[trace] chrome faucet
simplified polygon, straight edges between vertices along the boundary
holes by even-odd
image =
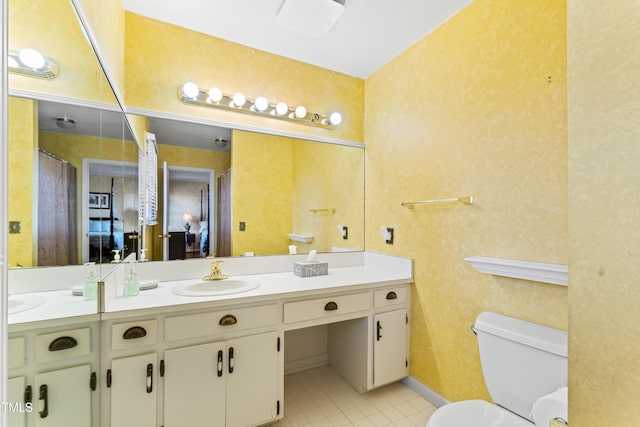
[[[223,274],[221,270],[220,263],[221,265],[222,261],[215,261],[211,263],[211,273],[208,275],[203,277],[203,281],[204,280],[210,281],[228,279],[228,276]]]

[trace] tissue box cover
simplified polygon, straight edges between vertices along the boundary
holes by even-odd
[[[310,277],[324,275],[328,274],[328,262],[317,262],[294,262],[294,275],[301,277]]]

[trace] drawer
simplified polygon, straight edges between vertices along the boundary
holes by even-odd
[[[237,331],[266,326],[275,325],[278,320],[278,309],[276,304],[244,308],[232,309],[170,317],[165,320],[165,341],[171,341],[199,337],[233,331]]]
[[[157,341],[157,321],[154,319],[132,322],[120,323],[112,325],[112,332],[111,343],[113,350],[118,350],[138,347],[148,345],[154,345]]]
[[[8,369],[20,367],[25,365],[26,358],[25,341],[25,337],[17,337],[8,339]]]
[[[45,334],[37,335],[35,339],[35,353],[37,362],[47,362],[89,355],[91,351],[91,336],[90,327]]]
[[[405,304],[408,299],[408,286],[403,286],[399,287],[390,288],[386,289],[382,289],[374,291],[374,307],[378,308],[392,305],[401,304]]]
[[[370,307],[370,292],[364,292],[362,293],[320,298],[302,301],[292,302],[284,304],[284,322],[289,323],[322,318],[368,310]]]

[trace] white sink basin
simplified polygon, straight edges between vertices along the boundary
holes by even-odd
[[[172,289],[172,293],[183,296],[212,296],[239,293],[249,291],[259,287],[260,283],[254,280],[246,279],[222,279],[224,280],[208,281],[200,281],[193,283],[192,282],[177,285]]]
[[[13,314],[29,310],[37,307],[45,303],[46,299],[44,297],[37,295],[20,294],[17,294],[9,296],[8,301],[8,314]]]

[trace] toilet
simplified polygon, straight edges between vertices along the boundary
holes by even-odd
[[[495,404],[482,400],[471,400],[452,403],[443,406],[436,410],[427,423],[427,427],[519,427],[548,426],[548,420],[535,420],[531,413],[535,402],[567,385],[567,332],[490,312],[483,312],[477,318],[475,324],[472,328],[477,335],[481,363],[484,380],[490,395]]]

